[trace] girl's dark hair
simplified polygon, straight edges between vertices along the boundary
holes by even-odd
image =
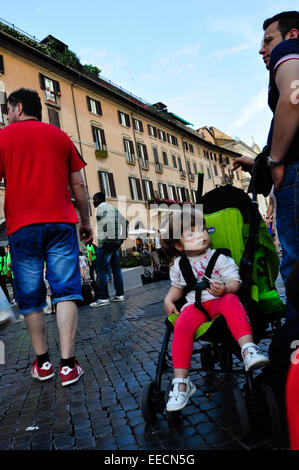
[[[286,34],[292,29],[294,28],[299,30],[299,11],[285,11],[287,12],[282,12],[273,16],[273,17],[269,18],[264,21],[263,26],[264,31],[273,23],[278,20],[278,28],[281,33],[282,37],[285,38]]]
[[[184,231],[201,223],[205,230],[206,226],[205,220],[202,213],[194,208],[191,208],[190,215],[186,215],[183,210],[170,213],[168,221],[163,228],[167,230],[162,232],[161,233],[161,246],[164,253],[171,259],[176,256],[180,256],[182,254],[174,246],[181,241],[181,237]]]
[[[40,98],[38,93],[34,90],[22,88],[18,90],[13,92],[9,96],[7,100],[10,105],[14,107],[19,103],[23,104],[23,109],[24,113],[28,116],[33,116],[37,118],[40,122],[42,118],[42,107]]]

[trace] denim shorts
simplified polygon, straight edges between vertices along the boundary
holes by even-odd
[[[9,242],[16,300],[18,304],[20,313],[24,315],[41,310],[46,306],[46,288],[43,273],[45,261],[46,263],[46,275],[50,286],[53,303],[70,300],[82,300],[81,291],[81,281],[79,263],[79,254],[76,225],[67,223],[44,223],[25,226],[9,236]]]

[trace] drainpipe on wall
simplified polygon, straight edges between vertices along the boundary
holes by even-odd
[[[76,124],[78,137],[80,149],[80,153],[83,159],[83,151],[80,134],[78,119],[75,101],[73,86],[77,83],[77,80],[72,83],[71,87],[73,104],[74,108]],[[85,185],[86,190],[88,199],[89,211],[89,215],[92,216],[92,212],[90,202],[90,198],[87,180],[85,167],[83,167],[83,170]]]

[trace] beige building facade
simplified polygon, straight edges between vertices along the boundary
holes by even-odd
[[[6,32],[0,30],[0,121],[0,129],[7,124],[6,97],[13,91],[22,87],[33,89],[39,93],[42,103],[42,121],[58,126],[69,135],[87,164],[83,171],[87,192],[90,202],[90,213],[93,228],[96,232],[95,210],[92,204],[92,195],[99,191],[104,191],[108,202],[117,205],[120,197],[126,200],[128,204],[134,204],[148,210],[148,202],[155,198],[178,201],[182,203],[190,201],[195,202],[197,186],[197,176],[199,171],[204,172],[204,193],[220,185],[229,184],[242,187],[240,170],[232,174],[232,162],[239,154],[234,150],[225,148],[208,140],[191,128],[185,120],[169,112],[163,103],[149,104],[100,77],[92,78],[60,62],[24,41],[17,39]],[[2,181],[1,188],[0,215],[2,222],[4,217],[3,208],[4,186]],[[127,240],[125,247],[133,246],[134,241]],[[67,47],[58,41],[58,46]]]

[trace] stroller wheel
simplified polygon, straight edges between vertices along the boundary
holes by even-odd
[[[235,401],[235,408],[239,418],[240,424],[240,426],[241,438],[246,439],[248,439],[251,435],[251,430],[249,417],[247,407],[246,401],[244,396],[240,389],[236,388],[233,391],[233,393]]]
[[[219,348],[218,354],[219,358],[219,362],[222,370],[225,371],[231,371],[232,369],[233,361],[231,348],[227,346],[221,345]]]
[[[202,367],[205,370],[214,369],[215,363],[216,361],[215,352],[210,346],[207,347],[201,350],[200,355]]]
[[[266,384],[265,384],[261,387],[265,401],[267,412],[269,416],[270,419],[271,427],[272,434],[276,435],[280,433],[281,431],[281,416],[279,407],[274,393],[270,385]]]
[[[155,382],[151,382],[146,384],[143,390],[141,398],[141,409],[144,420],[148,423],[150,423],[154,421],[156,414],[163,411],[165,407],[164,393],[156,389]]]

